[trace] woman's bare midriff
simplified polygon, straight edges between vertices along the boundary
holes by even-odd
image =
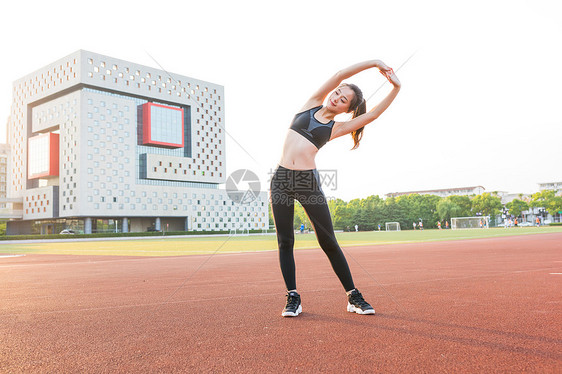
[[[315,161],[315,157],[318,151],[315,145],[298,133],[293,130],[289,129],[285,141],[281,158],[279,165],[288,169],[297,170],[308,170],[316,168]]]

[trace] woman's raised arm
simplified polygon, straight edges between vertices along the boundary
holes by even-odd
[[[301,110],[302,111],[321,105],[328,94],[340,85],[343,80],[347,79],[360,72],[372,68],[377,68],[382,71],[390,71],[389,67],[379,60],[370,60],[355,64],[339,71],[335,74],[318,89],[308,100]]]
[[[343,122],[336,122],[333,127],[330,140],[353,132],[363,127],[378,118],[390,105],[399,93],[401,87],[401,83],[398,78],[392,70],[389,67],[385,75],[393,87],[392,91],[373,108],[368,112],[361,115],[349,121]]]

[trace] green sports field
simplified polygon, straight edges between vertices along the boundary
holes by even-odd
[[[253,235],[249,236],[184,237],[144,238],[140,239],[81,241],[76,240],[50,241],[27,243],[0,243],[0,254],[45,254],[90,255],[141,256],[176,256],[274,250],[278,249],[275,235]],[[342,247],[357,246],[392,244],[469,239],[562,232],[562,227],[528,227],[504,229],[506,228],[462,230],[437,230],[386,232],[360,232],[338,233],[337,238]],[[295,249],[319,248],[314,234],[296,234]]]

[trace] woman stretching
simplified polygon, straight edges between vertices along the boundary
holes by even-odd
[[[315,157],[319,149],[329,141],[350,133],[354,142],[353,150],[358,147],[364,126],[375,120],[387,109],[399,92],[401,84],[392,69],[379,60],[373,60],[356,64],[340,71],[333,76],[313,94],[293,120],[285,140],[282,156],[271,181],[271,205],[277,233],[279,252],[280,266],[287,290],[287,303],[282,313],[282,317],[293,317],[302,312],[301,300],[296,287],[295,263],[293,254],[294,238],[293,224],[295,199],[300,202],[309,218],[321,247],[328,257],[332,267],[346,291],[348,299],[347,311],[362,314],[375,314],[373,307],[366,302],[360,292],[355,288],[348,264],[335,236],[326,199],[321,187],[319,176],[315,163]],[[360,89],[354,85],[341,82],[368,68],[377,68],[389,81],[393,86],[392,91],[374,108],[366,113],[366,102]],[[353,113],[352,119],[344,122],[335,122],[334,117],[342,113]],[[322,104],[329,95],[325,106]]]

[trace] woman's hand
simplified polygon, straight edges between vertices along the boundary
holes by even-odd
[[[393,69],[389,67],[381,61],[379,65],[377,66],[379,69],[381,74],[383,74],[391,84],[395,87],[400,88],[401,84],[398,78],[394,72]]]
[[[396,88],[400,88],[401,87],[401,83],[396,75],[392,69],[390,69],[389,73],[385,75],[390,83]]]
[[[400,87],[402,85],[401,84],[398,78],[395,74],[392,68],[388,66],[383,62],[379,60],[377,60],[376,66],[379,70],[381,74],[383,74],[388,80],[388,81],[396,87]]]

